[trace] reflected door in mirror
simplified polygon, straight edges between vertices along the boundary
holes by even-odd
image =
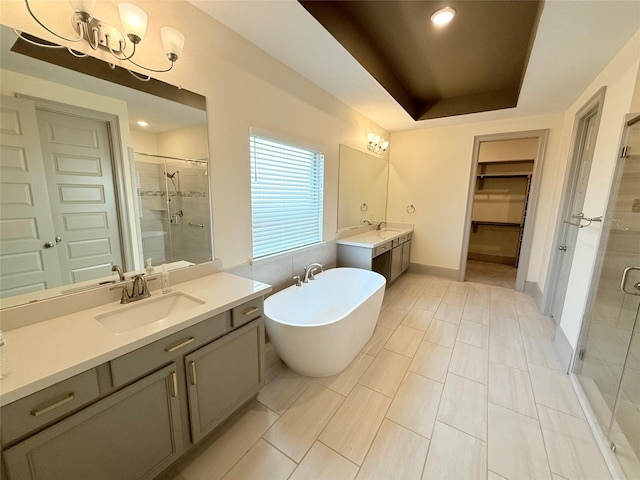
[[[34,104],[26,99],[3,99],[3,109],[9,110],[12,104],[18,107],[13,112],[22,112],[18,132],[24,131],[29,136],[19,135],[21,146],[17,147],[8,132],[3,135],[2,183],[7,186],[2,197],[2,219],[4,228],[0,230],[2,245],[2,297],[108,276],[113,264],[122,264],[122,259],[112,171],[112,159],[107,125],[103,122],[55,112],[36,109]]]

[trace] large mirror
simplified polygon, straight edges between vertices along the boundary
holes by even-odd
[[[384,221],[386,217],[388,173],[388,162],[383,158],[362,152],[344,145],[339,146],[339,188],[338,211],[338,230],[344,230],[366,224],[365,220],[372,223]]]
[[[111,70],[107,64],[91,57],[75,59],[66,49],[48,49],[19,41],[12,29],[1,25],[0,66],[2,102],[0,181],[0,293],[3,307],[92,287],[116,279],[112,266],[117,265],[130,275],[151,266],[150,272],[159,272],[163,264],[176,268],[209,261],[213,256],[208,167],[207,117],[204,97],[154,80],[140,81],[124,69],[117,73],[127,76],[128,87],[57,65],[57,59],[71,57],[85,68]],[[158,86],[160,93],[147,91]]]

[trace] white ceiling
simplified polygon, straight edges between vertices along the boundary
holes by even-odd
[[[640,27],[640,0],[546,0],[523,84],[517,108],[415,122],[404,110],[348,52],[295,0],[188,0],[193,4],[323,89],[375,122],[388,131],[397,131],[540,114],[562,111],[569,107]]]

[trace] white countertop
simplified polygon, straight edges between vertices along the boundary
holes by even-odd
[[[351,236],[340,239],[336,241],[337,244],[348,245],[369,248],[375,248],[394,239],[412,232],[414,227],[393,227],[391,228],[384,228],[380,230],[370,230]]]
[[[113,333],[96,320],[95,316],[127,306],[114,302],[4,332],[11,369],[11,374],[0,380],[0,407],[5,405],[139,348],[269,292],[272,288],[267,284],[221,272],[173,285],[171,292],[182,292],[202,300],[203,304],[194,307],[185,312],[177,312],[160,321],[123,333]],[[152,291],[151,299],[162,294],[158,291]]]

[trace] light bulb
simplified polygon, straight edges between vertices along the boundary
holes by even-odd
[[[148,18],[146,13],[140,8],[135,5],[128,3],[120,3],[118,6],[122,24],[124,28],[125,32],[132,43],[137,44],[141,41],[144,36],[146,31]]]
[[[183,50],[185,38],[183,34],[175,28],[165,26],[161,28],[161,38],[163,46],[168,58],[173,62],[177,61]]]
[[[384,152],[388,148],[389,142],[390,141],[384,140],[382,144],[382,149]]]
[[[454,17],[456,13],[456,10],[452,8],[447,6],[438,10],[431,16],[431,20],[434,24],[439,25],[445,25],[449,23]]]

